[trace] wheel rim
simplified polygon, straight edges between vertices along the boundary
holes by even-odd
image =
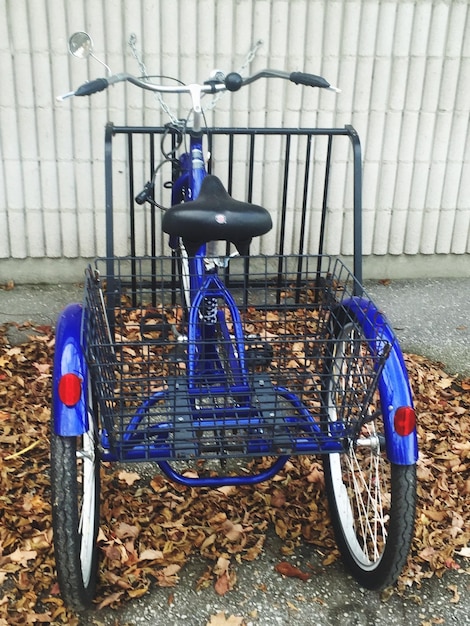
[[[80,559],[83,583],[85,587],[89,584],[93,570],[93,566],[95,546],[96,500],[96,458],[94,432],[91,429],[82,436],[82,447],[77,450],[77,481],[81,487],[81,497],[79,501],[79,532],[81,541],[80,544]]]
[[[377,431],[374,412],[380,405],[379,395],[376,390],[368,409],[369,421],[363,424],[357,438],[349,443],[346,453],[329,455],[329,463],[333,495],[338,512],[338,519],[345,542],[352,557],[363,570],[372,570],[377,567],[383,555],[387,539],[390,507],[390,466],[384,455],[383,444],[383,435]],[[336,346],[330,383],[328,408],[329,420],[334,422],[339,419],[337,406],[341,405],[351,388],[367,395],[367,381],[363,379],[362,368],[359,351],[363,352],[368,349],[354,324],[346,324]],[[361,383],[365,387],[360,391]]]
[[[387,538],[387,527],[389,516],[388,480],[383,466],[385,461],[378,450],[351,447],[349,453],[341,455],[335,454],[330,456],[330,466],[333,490],[344,537],[352,556],[363,569],[375,569],[382,557]]]

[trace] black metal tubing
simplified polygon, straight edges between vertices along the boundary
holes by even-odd
[[[361,146],[359,137],[356,130],[349,124],[345,128],[351,141],[353,150],[354,174],[354,198],[353,202],[354,212],[354,267],[353,272],[357,281],[357,285],[355,291],[355,295],[362,295],[362,199],[362,167]]]
[[[248,157],[248,193],[247,202],[252,200],[253,189],[255,144],[257,136],[271,136],[275,135],[285,137],[284,154],[278,157],[284,158],[283,187],[280,209],[280,218],[278,254],[284,255],[287,212],[287,200],[289,188],[289,174],[292,137],[306,137],[305,164],[301,212],[301,230],[297,250],[300,255],[304,253],[306,230],[308,188],[312,169],[310,160],[313,136],[326,136],[328,141],[324,183],[318,254],[323,254],[325,229],[328,205],[333,139],[340,136],[348,137],[352,146],[353,174],[353,246],[353,272],[357,282],[356,293],[360,294],[362,289],[362,167],[361,146],[358,134],[350,124],[342,128],[317,128],[313,129],[289,128],[208,128],[203,131],[208,138],[212,150],[212,138],[216,136],[228,135],[228,174],[227,189],[232,194],[233,183],[234,153],[235,136],[249,136]],[[163,127],[140,127],[118,126],[108,123],[105,136],[106,211],[106,253],[108,258],[114,255],[113,185],[112,176],[112,140],[115,135],[127,135],[129,167],[129,209],[131,224],[131,256],[135,255],[135,238],[133,170],[133,135],[149,135],[150,175],[155,168],[156,154],[155,144],[156,138],[173,131]],[[153,257],[156,252],[156,230],[155,207],[151,207],[151,253]],[[209,161],[209,172],[213,168]],[[176,140],[172,136],[173,146]]]
[[[113,284],[115,275],[113,258],[114,254],[114,225],[113,202],[113,183],[112,160],[112,140],[114,132],[113,124],[110,122],[106,124],[105,133],[105,191],[106,213],[106,255],[107,259],[106,266],[106,271],[108,279],[106,286],[106,306],[109,317],[110,329],[113,336],[114,334],[114,327],[115,285]]]
[[[113,183],[112,160],[112,140],[114,133],[114,125],[110,122],[106,125],[105,132],[105,190],[106,212],[106,255],[108,259],[114,255],[114,225],[113,202]]]

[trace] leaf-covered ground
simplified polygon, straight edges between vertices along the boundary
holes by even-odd
[[[323,487],[321,464],[316,458],[300,458],[288,463],[284,471],[271,482],[252,487],[209,489],[192,489],[172,484],[157,473],[151,478],[144,478],[139,465],[128,467],[102,467],[102,522],[99,539],[102,558],[97,603],[102,606],[121,603],[143,595],[154,585],[170,587],[178,583],[178,571],[193,553],[207,557],[207,570],[198,582],[199,587],[213,584],[217,593],[224,594],[237,584],[233,564],[256,558],[262,550],[267,530],[273,527],[284,543],[276,568],[280,575],[304,577],[309,574],[291,567],[286,560],[301,540],[321,547],[325,565],[339,558],[330,528]],[[0,626],[43,623],[54,624],[78,624],[77,618],[66,610],[61,600],[55,576],[52,540],[49,471],[49,439],[51,360],[54,340],[50,327],[25,327],[20,330],[30,337],[20,345],[9,345],[6,327],[0,327]],[[440,366],[420,357],[407,355],[419,421],[420,458],[418,466],[418,509],[415,536],[407,566],[395,591],[400,593],[432,576],[442,577],[447,570],[469,571],[470,545],[470,379],[460,380],[445,373]],[[453,600],[459,600],[457,588]]]

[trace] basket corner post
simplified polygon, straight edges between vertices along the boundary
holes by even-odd
[[[363,291],[362,286],[363,279],[362,258],[363,253],[362,246],[362,152],[360,138],[355,128],[351,125],[346,125],[345,128],[350,139],[353,151],[353,250],[353,269],[356,282],[354,288],[355,292],[354,295],[361,296]]]

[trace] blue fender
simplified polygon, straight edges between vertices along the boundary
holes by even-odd
[[[88,413],[87,409],[88,387],[88,371],[81,343],[81,334],[83,311],[82,305],[74,303],[67,306],[62,312],[58,318],[55,337],[55,347],[53,371],[52,396],[53,418],[53,427],[55,434],[62,436],[79,436],[88,430]],[[72,406],[64,405],[59,396],[59,385],[61,378],[66,374],[76,374],[81,380],[81,392],[78,402]]]
[[[365,298],[353,297],[342,301],[342,307],[352,312],[362,327],[366,338],[372,342],[372,350],[381,351],[385,341],[391,346],[391,351],[386,361],[378,382],[384,426],[387,456],[392,463],[403,465],[411,465],[417,462],[418,456],[418,445],[416,427],[408,435],[401,435],[395,430],[394,419],[397,409],[404,407],[413,408],[412,394],[405,363],[398,341],[384,314],[378,310],[373,302]]]

